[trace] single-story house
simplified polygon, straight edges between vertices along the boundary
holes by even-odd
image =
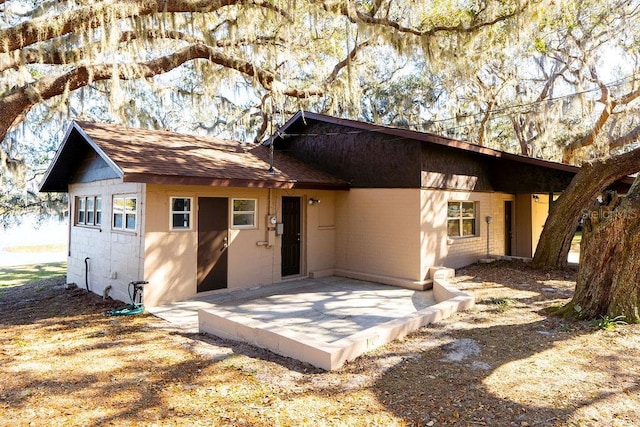
[[[564,190],[578,169],[572,166],[511,154],[436,135],[300,111],[284,124],[267,143],[258,146],[222,139],[82,122],[72,122],[41,185],[41,192],[69,192],[69,221],[68,281],[86,285],[101,295],[108,286],[111,297],[128,302],[127,285],[131,280],[148,280],[143,299],[148,307],[190,298],[200,294],[267,285],[302,276],[338,275],[419,289],[427,288],[430,266],[460,267],[492,254],[532,257],[547,214],[551,197]]]

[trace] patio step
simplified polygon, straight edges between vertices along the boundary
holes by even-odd
[[[415,287],[412,286],[411,289],[413,289],[421,291],[431,290],[433,287],[433,280],[431,279],[427,279],[421,282],[415,283]]]

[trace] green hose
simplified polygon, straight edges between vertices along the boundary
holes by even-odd
[[[117,309],[110,310],[105,313],[106,316],[125,316],[141,314],[145,311],[144,305],[127,304],[127,305],[121,308]]]
[[[147,281],[135,281],[129,283],[128,288],[129,296],[131,300],[131,304],[127,304],[127,305],[118,309],[108,310],[110,311],[105,312],[105,316],[123,316],[136,315],[144,313],[145,308],[142,302],[142,285],[147,284]],[[132,292],[132,287],[133,289],[133,295]],[[135,300],[138,299],[138,302]]]

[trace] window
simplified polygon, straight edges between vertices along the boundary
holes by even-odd
[[[126,230],[135,231],[136,229],[137,215],[137,198],[128,196],[114,196],[113,201],[113,229],[120,230]]]
[[[101,196],[82,196],[80,197],[76,197],[76,218],[75,223],[76,225],[97,226],[101,225]]]
[[[95,224],[97,225],[101,225],[102,223],[102,198],[100,197],[96,197],[95,200]]]
[[[170,226],[171,230],[190,229],[191,227],[192,201],[192,198],[186,198],[172,197],[170,201],[171,202],[170,221],[171,221]]]
[[[233,213],[233,227],[240,228],[255,228],[256,220],[256,205],[257,203],[255,199],[232,199]]]
[[[87,198],[86,203],[86,217],[87,223],[92,224],[94,223],[94,217],[95,219],[94,211],[95,203],[95,198]]]
[[[447,225],[447,232],[449,237],[467,237],[476,235],[476,202],[448,202]]]
[[[77,199],[77,219],[76,223],[78,224],[82,224],[82,225],[86,224],[86,211],[85,209],[86,197],[80,197],[78,198]]]

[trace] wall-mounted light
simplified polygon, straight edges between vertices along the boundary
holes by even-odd
[[[490,223],[492,222],[492,218],[491,216],[487,216],[486,215],[485,220],[487,224],[487,241],[486,258],[489,259],[490,253]]]
[[[308,203],[310,205],[316,205],[320,203],[321,201],[320,199],[316,198],[309,198]]]
[[[537,202],[539,201],[539,196],[534,194],[535,195],[532,195],[533,200]]]

